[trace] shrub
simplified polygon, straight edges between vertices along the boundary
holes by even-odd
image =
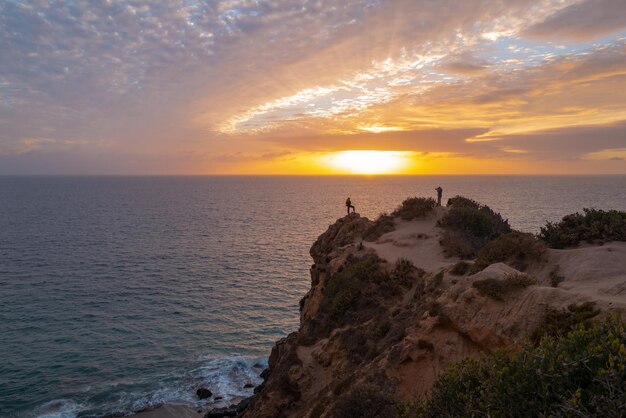
[[[472,244],[465,233],[457,231],[445,231],[440,241],[440,245],[442,248],[445,255],[449,257],[457,257],[465,259],[473,258],[476,254],[476,250],[475,245]]]
[[[383,280],[383,274],[379,266],[380,261],[377,257],[369,256],[363,259],[354,261],[346,266],[342,270],[331,277],[325,289],[324,298],[322,301],[321,311],[329,315],[334,322],[340,323],[347,312],[355,308],[361,296],[362,292],[363,284],[370,281],[374,281],[378,282]]]
[[[368,331],[360,328],[349,328],[348,330],[340,333],[340,341],[347,354],[348,359],[355,365],[360,364],[368,357],[368,353],[375,350],[375,348],[370,340],[372,336]]]
[[[511,231],[508,221],[503,219],[501,215],[495,212],[487,206],[481,205],[473,200],[457,196],[448,200],[449,211],[437,224],[446,229],[441,244],[444,248],[444,252],[450,256],[458,256],[464,258],[474,257],[478,251],[490,241],[501,235]]]
[[[584,208],[582,214],[576,213],[565,216],[559,223],[554,223],[548,222],[545,227],[542,227],[539,236],[544,241],[552,248],[564,248],[577,246],[581,241],[585,241],[589,243],[613,241],[626,241],[626,212],[613,210],[607,211]]]
[[[433,198],[424,198],[414,197],[406,199],[402,202],[401,206],[396,209],[392,214],[393,217],[399,217],[405,220],[410,220],[424,217],[431,213],[437,204]]]
[[[502,301],[505,295],[514,291],[519,290],[538,283],[536,279],[524,274],[516,274],[514,275],[510,275],[502,279],[488,278],[474,281],[471,285],[475,288],[482,294],[493,298],[494,299]]]
[[[526,346],[516,352],[500,351],[477,360],[466,360],[449,368],[437,380],[433,387],[430,399],[424,400],[412,409],[415,417],[462,417],[481,416],[504,417],[537,417],[541,416],[570,417],[614,417],[623,416],[626,388],[624,383],[626,379],[626,325],[614,317],[587,327],[579,325],[566,335],[559,338],[544,337],[538,346]]]
[[[547,336],[552,337],[558,337],[568,333],[578,325],[598,315],[600,311],[595,306],[595,302],[587,302],[580,304],[571,304],[565,309],[558,310],[554,309],[548,310],[544,317],[542,324],[532,333],[531,340],[534,344],[538,344],[541,339]]]
[[[472,266],[471,264],[465,261],[459,261],[454,265],[450,271],[451,274],[459,276],[465,275],[470,269]]]
[[[456,196],[448,199],[447,206],[466,207],[474,208],[475,209],[479,209],[481,205],[477,202],[471,199],[461,196],[458,195]]]
[[[371,227],[366,230],[363,235],[363,240],[371,242],[375,241],[383,235],[387,233],[395,230],[394,217],[383,213],[382,213],[374,223]]]
[[[399,258],[396,262],[394,268],[390,274],[389,278],[391,282],[403,285],[405,286],[410,284],[416,276],[421,276],[425,273],[423,270],[416,268],[410,260],[402,258]]]
[[[558,287],[559,284],[565,280],[565,278],[560,272],[560,266],[557,265],[550,273],[549,278],[550,276],[550,283],[552,287]]]
[[[391,391],[384,389],[377,385],[371,384],[364,384],[354,389],[348,394],[339,398],[334,406],[330,416],[337,418],[365,418],[369,417],[388,418],[395,418],[400,416],[400,407],[398,402]]]
[[[525,270],[531,263],[541,261],[545,253],[545,245],[531,234],[514,231],[503,235],[488,243],[478,252],[477,258],[475,263],[471,269],[471,273],[475,273],[482,270],[492,264],[499,262],[503,262],[521,271]]]
[[[405,288],[410,286],[415,278],[419,277],[422,273],[409,260],[400,259],[391,271],[387,272],[382,266],[383,261],[375,255],[368,254],[367,256],[349,259],[343,269],[332,276],[327,282],[319,313],[323,330],[328,331],[333,327],[351,322],[364,320],[373,316],[380,307],[380,302],[399,294]]]

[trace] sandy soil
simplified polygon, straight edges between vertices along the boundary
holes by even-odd
[[[580,247],[560,250],[548,249],[546,258],[543,263],[530,267],[527,273],[537,278],[541,286],[552,287],[551,276],[557,275],[562,277],[562,281],[558,284],[557,288],[585,299],[598,302],[611,309],[626,310],[626,242],[612,242],[602,245],[592,245],[582,244]],[[450,267],[456,263],[458,259],[445,257],[439,244],[443,230],[436,226],[437,220],[444,216],[447,210],[445,207],[438,207],[432,216],[425,219],[410,221],[396,220],[396,230],[382,236],[375,243],[363,242],[364,246],[375,250],[379,256],[393,263],[400,258],[406,258],[429,273]]]
[[[548,250],[548,260],[544,265],[529,272],[539,279],[540,283],[546,286],[550,286],[550,277],[551,273],[561,276],[563,280],[557,287],[566,291],[584,296],[590,300],[606,303],[614,308],[626,310],[626,242],[612,242],[599,246],[584,245],[578,248],[559,250],[552,249]]]
[[[438,207],[433,215],[424,219],[409,221],[404,221],[396,218],[396,230],[382,236],[375,243],[363,242],[364,246],[375,250],[380,257],[392,262],[400,258],[408,259],[415,265],[431,273],[450,266],[457,262],[458,258],[445,258],[439,243],[443,230],[436,226],[437,220],[441,219],[448,210],[444,207]]]

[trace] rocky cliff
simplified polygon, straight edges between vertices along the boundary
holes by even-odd
[[[310,250],[314,263],[311,269],[311,287],[300,303],[300,329],[275,344],[269,359],[269,369],[263,387],[244,412],[244,417],[342,417],[360,393],[366,402],[377,402],[377,416],[394,416],[392,404],[398,401],[411,401],[427,395],[437,376],[450,365],[463,359],[512,345],[533,335],[543,324],[547,314],[573,306],[593,306],[594,314],[626,310],[626,242],[615,242],[562,250],[542,249],[541,253],[523,262],[492,263],[480,271],[474,268],[472,259],[465,262],[445,254],[446,231],[441,220],[446,217],[449,209],[437,207],[415,217],[386,216],[374,222],[353,213],[340,219],[318,238]],[[369,392],[374,386],[377,394],[374,400]],[[391,408],[381,407],[387,401]]]

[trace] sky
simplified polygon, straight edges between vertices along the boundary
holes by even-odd
[[[626,174],[626,0],[339,0],[113,1],[0,1],[0,174],[551,174]]]

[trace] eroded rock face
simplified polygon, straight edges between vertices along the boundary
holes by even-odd
[[[316,315],[322,299],[326,279],[334,274],[345,264],[347,257],[357,251],[356,243],[360,243],[362,234],[373,225],[372,221],[362,217],[357,213],[352,213],[342,218],[338,219],[336,223],[330,226],[327,231],[320,235],[309,251],[315,263],[311,268],[311,288],[301,302],[301,326],[309,319]]]
[[[331,255],[334,251],[339,250],[346,245],[353,244],[357,238],[360,238],[363,232],[373,225],[372,221],[362,217],[357,213],[352,213],[337,220],[334,224],[329,226],[328,230],[318,237],[318,238],[311,248],[310,253],[315,263],[324,263],[324,260],[331,257]]]
[[[367,412],[372,416],[390,416],[389,399],[412,400],[427,393],[438,375],[450,365],[463,359],[508,346],[525,337],[538,327],[547,311],[590,300],[586,295],[546,285],[502,263],[494,264],[474,276],[449,274],[457,260],[452,260],[434,272],[396,262],[397,257],[384,259],[373,248],[361,245],[361,236],[373,223],[357,214],[350,214],[329,227],[313,245],[310,252],[315,264],[311,267],[311,288],[301,302],[301,320],[300,329],[277,342],[270,355],[269,368],[263,388],[244,412],[244,417],[339,417],[357,396],[374,396],[380,409]],[[438,237],[416,237],[414,251],[426,251]],[[612,309],[606,302],[598,301],[600,309]],[[393,237],[401,236],[402,231],[395,231]],[[551,266],[540,266],[547,272]]]

